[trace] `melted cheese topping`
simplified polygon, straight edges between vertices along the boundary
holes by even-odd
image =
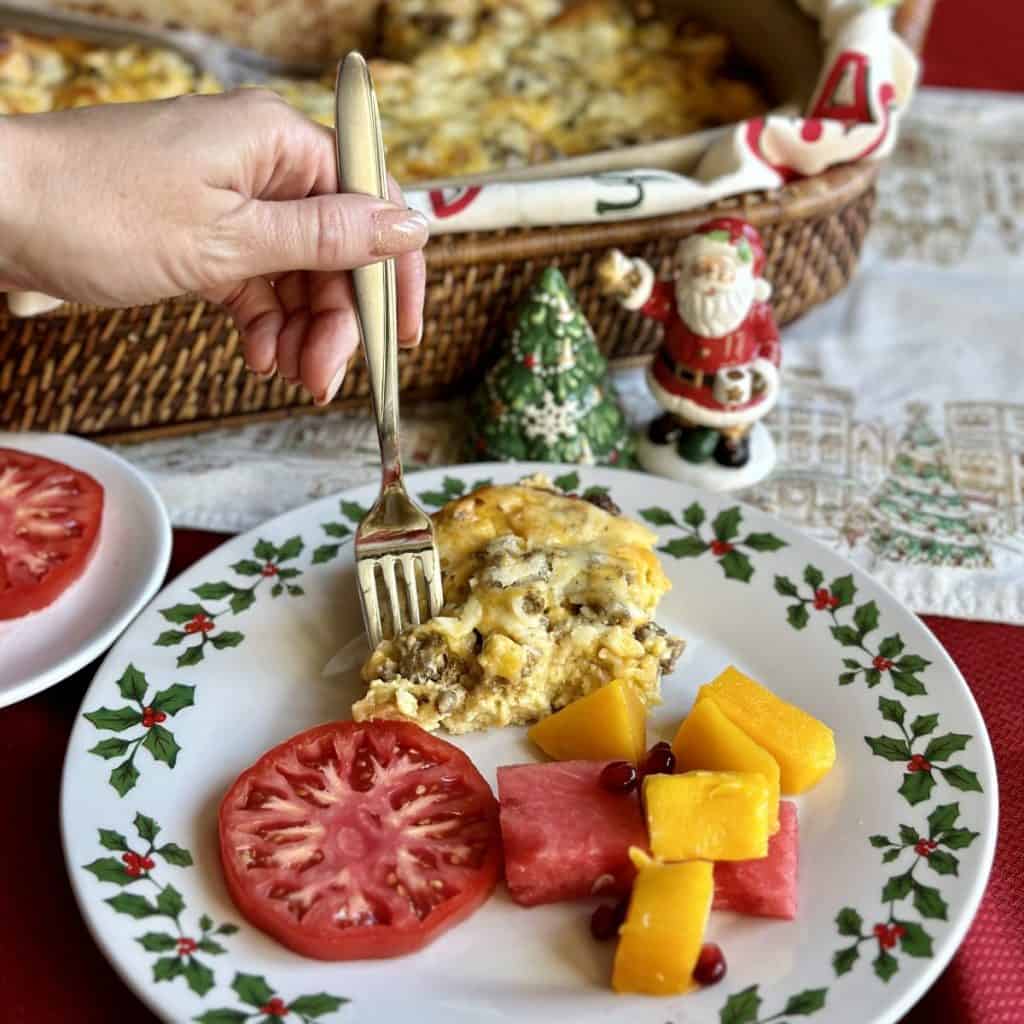
[[[616,678],[630,682],[652,704],[660,699],[660,673],[671,666],[683,645],[652,622],[657,603],[670,585],[652,549],[656,536],[642,525],[556,491],[543,479],[516,486],[488,487],[444,507],[435,517],[447,603],[441,615],[378,646],[362,671],[368,694],[352,707],[356,720],[374,717],[409,719],[430,730],[442,726],[455,733],[533,721]]]
[[[404,183],[500,170],[675,136],[761,114],[768,106],[757,88],[730,70],[737,63],[727,36],[693,23],[637,14],[626,0],[406,0],[386,5],[380,57],[371,61],[391,173]],[[109,49],[65,39],[52,41],[0,30],[0,114],[29,113],[97,103],[164,98],[182,93],[219,91],[219,84],[170,51],[137,47]],[[333,124],[334,67],[319,81],[274,80],[269,86],[319,123]]]

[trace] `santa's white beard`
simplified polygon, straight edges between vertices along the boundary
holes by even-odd
[[[727,289],[718,288],[713,295],[705,294],[703,288],[691,278],[678,280],[676,291],[677,307],[682,320],[691,331],[705,337],[721,337],[735,330],[742,324],[750,310],[755,294],[756,280],[752,274],[740,274]]]

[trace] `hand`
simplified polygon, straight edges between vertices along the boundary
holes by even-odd
[[[217,96],[191,96],[155,103],[103,106],[28,117],[0,119],[0,162],[4,184],[0,192],[0,289],[40,291],[74,301],[113,307],[144,304],[191,291],[227,307],[243,335],[246,361],[254,372],[302,382],[320,404],[331,400],[359,341],[350,281],[343,271],[388,257],[397,257],[399,339],[404,346],[416,345],[421,337],[425,266],[421,250],[429,234],[425,217],[404,207],[400,189],[392,182],[391,203],[356,194],[338,195],[334,133],[311,121],[269,91],[247,89]]]

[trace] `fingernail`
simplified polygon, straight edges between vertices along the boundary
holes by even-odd
[[[376,256],[388,257],[418,250],[426,243],[429,233],[429,227],[426,218],[417,211],[397,208],[385,208],[376,211],[373,216],[374,231],[373,251]]]
[[[275,360],[267,371],[253,371],[254,374],[258,379],[266,381],[274,377],[277,369],[276,361]]]
[[[424,326],[422,320],[414,335],[402,337],[399,340],[402,347],[411,348],[419,345],[423,336]]]
[[[338,370],[323,395],[315,400],[315,404],[319,406],[324,406],[330,403],[337,393],[344,379],[346,370],[346,365],[342,365]]]

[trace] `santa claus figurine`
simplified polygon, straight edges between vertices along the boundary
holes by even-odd
[[[665,338],[648,371],[647,379],[654,396],[666,412],[651,423],[638,446],[640,459],[648,469],[718,490],[747,486],[768,475],[775,461],[774,445],[766,429],[756,423],[774,407],[779,393],[780,338],[768,300],[772,288],[762,275],[765,261],[760,235],[753,226],[737,218],[717,218],[702,225],[680,248],[675,282],[657,281],[650,266],[642,259],[630,259],[618,250],[610,250],[597,266],[603,293],[617,296],[623,305],[665,324]]]

